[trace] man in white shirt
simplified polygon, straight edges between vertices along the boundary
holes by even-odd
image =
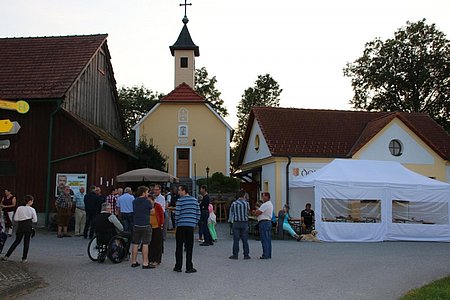
[[[273,206],[270,200],[270,193],[264,192],[262,195],[263,204],[256,210],[256,214],[259,226],[260,237],[263,251],[263,253],[260,259],[271,259],[272,248],[271,241],[271,233],[272,225],[271,221],[273,212]]]

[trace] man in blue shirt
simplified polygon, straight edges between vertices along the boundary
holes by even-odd
[[[125,190],[124,194],[120,196],[119,197],[117,201],[116,206],[117,209],[124,226],[124,231],[129,232],[131,232],[133,228],[133,202],[135,198],[132,194],[132,190],[130,187],[126,187]]]
[[[200,208],[197,199],[189,195],[186,185],[181,185],[178,189],[179,198],[176,204],[175,216],[176,226],[176,263],[173,270],[177,272],[181,272],[183,263],[183,246],[186,250],[186,273],[194,273],[198,271],[193,266],[192,259],[194,236],[194,229],[197,225],[200,218]]]
[[[147,269],[154,268],[154,266],[149,264],[148,257],[148,246],[150,242],[151,238],[150,213],[152,206],[151,202],[148,198],[148,194],[149,188],[144,186],[139,186],[137,192],[138,196],[133,202],[134,225],[133,229],[132,238],[132,262],[131,267],[135,268],[140,265],[137,261],[138,246],[142,243],[142,249],[143,263],[142,268]]]

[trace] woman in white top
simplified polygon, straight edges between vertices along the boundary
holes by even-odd
[[[26,262],[28,253],[30,240],[33,228],[32,227],[32,223],[37,223],[37,217],[35,209],[31,207],[33,203],[34,199],[32,195],[26,195],[23,199],[22,206],[18,207],[14,216],[14,220],[18,222],[18,227],[16,233],[16,238],[15,240],[4,257],[2,257],[2,260],[8,260],[8,259],[15,249],[20,243],[24,236],[24,244],[23,249],[22,262]]]

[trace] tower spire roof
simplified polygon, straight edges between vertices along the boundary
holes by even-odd
[[[195,45],[190,35],[189,31],[187,27],[187,22],[188,24],[189,20],[187,17],[186,10],[187,6],[191,6],[193,4],[191,3],[185,3],[188,1],[186,0],[184,4],[180,4],[180,6],[184,6],[185,12],[184,16],[182,20],[183,24],[184,24],[182,29],[179,35],[177,40],[173,45],[169,47],[171,52],[172,56],[174,56],[174,51],[177,50],[193,50],[196,57],[200,56],[199,51],[199,46]]]

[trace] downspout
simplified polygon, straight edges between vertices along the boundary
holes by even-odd
[[[286,166],[286,204],[289,205],[289,169],[291,162],[291,157],[292,156],[288,155],[288,162]]]
[[[46,187],[45,208],[45,226],[48,227],[49,221],[49,206],[50,190],[50,186],[51,166],[52,148],[53,132],[53,128],[54,118],[56,114],[61,108],[62,100],[57,100],[56,103],[56,109],[51,113],[50,117],[48,135],[48,144],[47,171],[47,183]]]

